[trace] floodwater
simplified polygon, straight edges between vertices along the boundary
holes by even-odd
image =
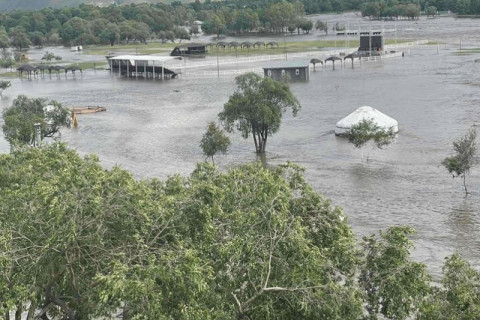
[[[414,258],[427,264],[434,275],[440,276],[444,257],[458,251],[475,266],[480,267],[480,167],[474,168],[467,178],[470,194],[465,197],[460,179],[453,179],[440,164],[444,157],[451,155],[452,141],[463,135],[470,126],[480,124],[480,63],[474,63],[480,53],[458,55],[460,40],[464,49],[480,47],[480,24],[478,20],[444,17],[430,20],[389,22],[382,25],[386,29],[396,26],[398,38],[438,40],[443,44],[418,46],[407,49],[405,57],[358,63],[333,70],[330,65],[325,69],[310,73],[310,82],[292,84],[291,88],[303,107],[296,118],[285,113],[280,131],[268,140],[266,159],[269,164],[276,165],[290,160],[306,167],[306,177],[315,189],[343,209],[358,237],[395,225],[409,224],[416,229]],[[131,171],[139,178],[156,177],[163,179],[176,173],[187,175],[194,169],[196,163],[204,160],[199,143],[209,121],[214,120],[235,88],[233,77],[183,77],[173,80],[159,81],[119,78],[105,70],[85,71],[83,75],[29,80],[15,79],[0,101],[5,108],[18,94],[55,99],[67,106],[98,105],[107,107],[107,112],[79,116],[79,129],[63,129],[61,139],[82,154],[97,153],[104,166],[109,168],[117,164]],[[365,149],[364,155],[345,140],[334,135],[335,123],[361,105],[369,105],[398,120],[400,131],[394,143],[384,150]],[[231,134],[232,144],[228,155],[216,157],[216,162],[222,169],[257,160],[252,140],[242,140],[239,134]],[[326,16],[330,20],[347,21],[352,25],[362,20],[352,13],[339,16]],[[0,152],[9,152],[8,144],[0,138]],[[319,33],[297,38],[301,40],[323,38]],[[367,29],[370,23],[363,21],[361,29]],[[67,54],[67,50],[55,48],[58,52]],[[79,60],[92,58],[79,55]]]

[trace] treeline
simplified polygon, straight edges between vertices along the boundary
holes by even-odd
[[[69,7],[60,9],[47,8],[37,11],[16,11],[0,14],[0,48],[13,47],[20,49],[26,48],[32,45],[39,47],[49,44],[79,45],[94,44],[111,44],[134,41],[143,42],[153,38],[168,41],[187,39],[201,31],[193,22],[198,19],[203,22],[203,32],[219,36],[225,34],[241,34],[253,32],[260,33],[309,32],[313,26],[312,21],[305,19],[305,14],[350,10],[361,10],[363,15],[374,18],[389,17],[405,17],[413,19],[418,17],[421,10],[448,10],[463,14],[480,13],[480,0],[465,1],[461,0],[441,0],[423,1],[419,3],[400,3],[395,0],[385,2],[324,0],[271,1],[238,1],[212,2],[208,0],[202,3],[198,0],[189,4],[175,2],[170,5],[160,4],[146,4],[100,7],[85,4],[74,8]],[[191,28],[179,27],[187,25]]]
[[[153,37],[173,40],[177,38],[186,38],[190,36],[186,30],[176,26],[183,25],[187,21],[194,21],[193,10],[183,6],[153,5],[142,4],[144,5],[118,6],[110,6],[105,8],[89,5],[81,5],[75,8],[67,8],[57,9],[47,8],[37,11],[17,11],[6,13],[0,15],[0,47],[14,47],[20,49],[33,45],[41,47],[47,43],[52,44],[76,45],[95,44],[113,44],[119,41],[136,41],[143,42]]]
[[[25,48],[31,45],[40,47],[46,44],[82,45],[89,44],[113,44],[119,42],[125,42],[136,41],[145,43],[148,39],[155,38],[165,41],[179,39],[189,39],[191,34],[197,34],[200,30],[195,26],[189,29],[190,33],[184,28],[178,26],[193,25],[194,20],[200,20],[204,22],[203,31],[219,35],[227,33],[241,33],[262,30],[273,32],[285,31],[289,28],[300,28],[307,33],[312,27],[312,22],[301,18],[304,14],[304,8],[300,1],[293,4],[287,2],[273,3],[262,9],[245,8],[241,9],[232,9],[226,5],[206,4],[194,3],[190,5],[184,5],[177,3],[170,5],[158,4],[154,5],[146,4],[122,6],[111,6],[103,8],[89,5],[81,5],[75,8],[52,9],[48,8],[37,11],[17,11],[0,14],[0,47],[5,48],[10,46],[20,49]]]
[[[393,18],[396,20],[404,18],[411,20],[417,19],[420,15],[420,7],[416,4],[411,3],[409,4],[396,4],[390,5],[384,2],[370,2],[365,5],[362,10],[362,16],[366,16],[374,19],[387,18]],[[436,15],[436,11],[435,9],[432,15]]]

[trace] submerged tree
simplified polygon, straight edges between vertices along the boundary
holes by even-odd
[[[2,95],[4,90],[10,87],[11,86],[11,82],[10,81],[0,80],[0,98]]]
[[[471,168],[474,164],[474,157],[476,150],[476,137],[477,133],[475,128],[470,128],[464,136],[453,142],[453,148],[455,152],[455,156],[447,157],[442,161],[442,165],[455,177],[461,177],[463,180],[464,189],[466,194],[468,193],[466,182],[466,176],[470,171]]]
[[[375,146],[380,149],[388,145],[394,140],[395,134],[393,128],[385,129],[377,125],[373,119],[364,119],[359,122],[351,127],[351,128],[347,134],[348,140],[351,143],[357,148],[361,148],[367,144],[367,143],[372,141]]]
[[[203,152],[206,157],[211,157],[213,163],[214,161],[214,157],[218,152],[225,154],[227,151],[230,144],[230,140],[224,133],[217,125],[213,120],[208,124],[206,133],[204,134],[200,143],[200,148],[201,146]]]
[[[6,139],[11,146],[18,145],[35,145],[36,140],[42,140],[46,137],[51,137],[58,133],[62,126],[70,127],[71,121],[71,112],[56,101],[48,101],[43,98],[29,98],[23,95],[19,95],[13,102],[12,106],[4,110],[3,114],[4,124],[2,128]]]
[[[219,114],[219,118],[222,122],[224,127],[229,133],[235,129],[241,132],[243,138],[246,139],[252,134],[255,145],[256,153],[265,153],[265,150],[268,136],[278,131],[280,127],[282,116],[286,112],[287,108],[291,108],[294,117],[301,107],[295,96],[291,92],[288,83],[276,81],[268,77],[263,78],[252,72],[236,77],[237,91],[232,95],[224,106],[224,110]]]

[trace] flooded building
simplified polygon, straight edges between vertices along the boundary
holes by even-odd
[[[190,44],[179,45],[181,46],[176,46],[173,50],[170,55],[173,56],[182,56],[187,55],[202,54],[206,54],[207,50],[206,49],[206,45],[204,44],[198,44],[188,43]]]
[[[144,55],[121,55],[119,56],[107,56],[107,58],[111,71],[127,77],[137,77],[157,79],[166,79],[175,78],[179,75],[173,70],[168,68],[168,63],[175,59],[182,59],[179,57]]]
[[[273,62],[263,67],[265,77],[270,77],[278,81],[287,76],[290,80],[297,81],[309,81],[309,61],[297,60],[293,60],[291,61],[279,61]]]

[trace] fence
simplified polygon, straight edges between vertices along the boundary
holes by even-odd
[[[192,77],[233,76],[249,72],[262,73],[262,67],[225,70],[219,70],[221,66],[249,64],[265,61],[270,61],[287,60],[293,58],[326,58],[331,56],[346,55],[357,51],[351,48],[339,48],[334,50],[320,51],[296,52],[278,54],[272,55],[260,55],[235,58],[220,59],[207,61],[199,62],[186,62],[185,59],[183,63],[171,64],[168,68],[176,72],[182,77]],[[398,50],[418,45],[427,44],[428,40],[417,41],[387,45],[383,48],[387,51],[396,51],[384,55],[365,57],[360,58],[363,61],[374,61],[403,56],[402,52],[398,52]],[[198,71],[203,68],[217,68],[217,70]]]

